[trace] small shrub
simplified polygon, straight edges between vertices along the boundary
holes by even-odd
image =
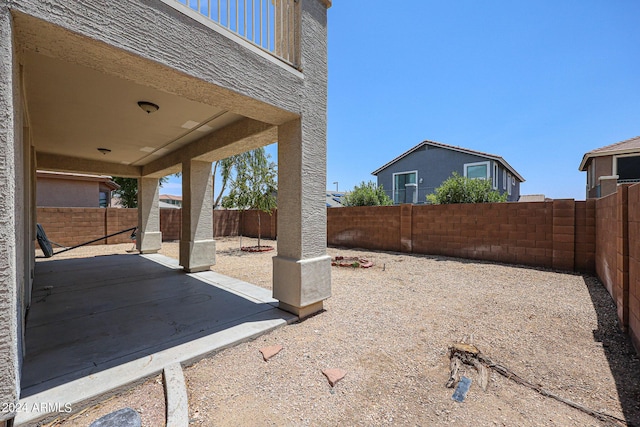
[[[490,180],[473,179],[461,176],[454,172],[452,176],[443,182],[441,186],[435,189],[435,193],[427,195],[427,201],[434,204],[473,203],[483,203],[506,202],[507,198],[507,194],[501,194],[497,191],[492,189]]]

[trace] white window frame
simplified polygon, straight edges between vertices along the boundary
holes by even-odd
[[[493,175],[492,177],[493,189],[496,190],[498,189],[499,175],[499,167],[497,162],[494,162],[493,165]]]
[[[417,189],[418,183],[418,171],[416,170],[411,170],[413,171],[408,171],[393,173],[392,180],[392,199],[395,205],[395,191],[396,193],[395,184],[395,179],[396,175],[403,175],[408,174],[415,173],[416,179],[416,183],[414,184],[408,184],[411,186],[415,186],[416,188],[415,194],[414,198],[417,199],[418,187]],[[405,183],[405,187],[407,186]]]
[[[490,161],[484,161],[482,162],[465,163],[463,167],[464,175],[466,177],[467,177],[467,173],[468,167],[484,165],[486,166],[486,178],[484,179],[488,180],[490,177]],[[483,178],[478,178],[481,179]]]
[[[505,168],[503,171],[503,190],[507,191],[507,172]]]
[[[507,179],[507,193],[509,196],[512,195],[512,178],[511,174],[508,174]]]

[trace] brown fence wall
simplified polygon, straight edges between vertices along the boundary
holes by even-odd
[[[335,208],[327,209],[327,240],[329,245],[379,250],[402,251],[401,220],[401,206],[385,206],[383,207],[363,207]]]
[[[629,311],[629,333],[637,350],[640,350],[640,184],[628,188],[628,243],[629,251],[628,255]]]
[[[329,245],[459,257],[554,268],[571,271],[594,271],[596,258],[595,248],[596,244],[595,202],[575,202],[571,200],[557,200],[552,202],[451,205],[438,205],[334,208],[327,210],[327,237]],[[38,208],[38,221],[42,224],[52,240],[64,245],[76,244],[137,225],[137,213],[136,209],[64,208]],[[256,211],[215,210],[214,215],[214,238],[241,234],[254,237],[258,236],[258,223]],[[160,209],[160,223],[163,240],[180,240],[181,209]],[[263,238],[277,238],[277,211],[272,214],[260,213],[261,233]],[[108,239],[108,243],[130,242],[128,233]],[[601,264],[609,266],[616,264],[604,261],[611,248],[607,248],[598,259]]]
[[[175,209],[167,208],[165,209],[160,209],[160,230],[162,234],[162,241],[169,241],[180,240],[181,228],[181,222],[182,218],[181,215],[182,209]]]
[[[106,235],[115,233],[129,228],[136,227],[138,222],[137,209],[128,209],[106,208],[105,211],[105,225]],[[131,232],[130,232],[111,237],[96,244],[109,244],[128,243],[132,242],[131,236]]]
[[[449,205],[408,205],[384,207],[361,207],[328,209],[328,241],[330,245],[459,257],[554,268],[562,270],[592,272],[595,268],[595,202],[576,202],[572,200],[557,200],[550,202]]]
[[[615,298],[615,290],[617,254],[617,192],[608,196],[596,200],[596,273],[614,300]]]
[[[227,227],[232,230],[234,229],[233,225],[237,223],[236,217],[240,218],[239,222],[240,230],[236,229],[236,234],[220,234],[223,235],[238,235],[238,230],[245,236],[254,237],[258,237],[259,231],[262,238],[276,239],[277,235],[277,211],[274,211],[270,214],[260,211],[251,210],[242,212],[238,211],[218,211],[226,214],[224,221],[220,221],[222,227],[226,223]],[[259,217],[260,225],[258,222],[258,215]]]

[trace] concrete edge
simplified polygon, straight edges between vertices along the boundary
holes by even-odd
[[[187,392],[184,375],[180,363],[173,363],[166,366],[163,371],[163,375],[165,391],[166,407],[166,427],[187,427],[189,423],[189,413]]]
[[[241,280],[222,275],[210,270],[202,272],[188,274],[191,276],[205,282],[247,299],[260,303],[264,303],[273,305],[277,307],[278,300],[274,299],[271,294],[271,291]]]
[[[230,328],[124,364],[96,373],[21,399],[18,403],[26,410],[17,414],[15,421],[16,426],[33,425],[39,422],[52,420],[60,416],[78,412],[104,398],[117,393],[162,372],[166,366],[175,363],[180,363],[187,366],[235,345],[252,340],[279,327],[289,324],[293,315],[283,312],[283,318],[267,320],[253,321],[246,319],[245,323]],[[45,402],[48,409],[62,408],[63,413],[33,411],[32,408],[39,408]],[[69,406],[73,409],[69,412],[64,409]]]

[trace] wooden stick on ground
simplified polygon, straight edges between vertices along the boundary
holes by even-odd
[[[618,425],[622,424],[630,427],[634,426],[625,420],[607,414],[590,409],[573,401],[563,398],[539,386],[533,384],[519,376],[505,366],[495,363],[489,358],[483,355],[475,346],[462,343],[456,343],[449,348],[452,371],[447,386],[448,388],[451,382],[453,387],[454,373],[454,358],[456,361],[456,377],[459,377],[459,363],[463,363],[474,367],[478,372],[480,377],[479,382],[482,386],[482,378],[486,375],[486,381],[483,389],[486,390],[486,383],[488,383],[488,372],[483,367],[493,370],[504,377],[533,390],[544,396],[551,398],[576,409],[610,425]]]

